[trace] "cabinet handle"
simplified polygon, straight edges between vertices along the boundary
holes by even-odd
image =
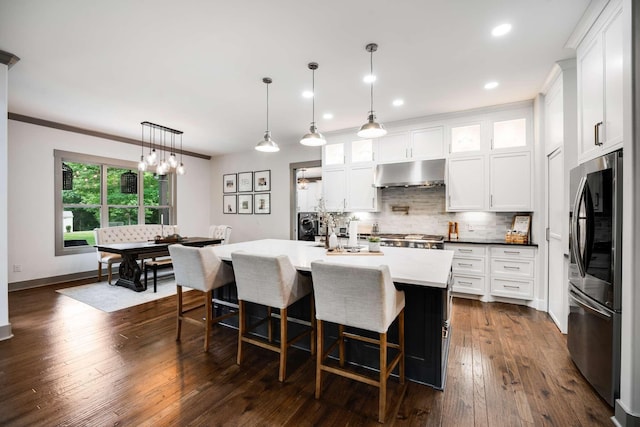
[[[346,199],[343,199],[343,208],[346,208]]]
[[[469,253],[473,251],[471,249],[467,249],[459,248],[459,250],[458,248],[459,252],[464,252]]]
[[[408,158],[409,157],[408,153],[408,149],[406,147],[405,150],[405,158]]]
[[[412,158],[413,157],[412,148],[410,148],[410,157]]]
[[[503,287],[507,288],[520,289],[520,286],[518,285],[512,285],[504,284]]]
[[[472,267],[473,265],[474,264],[466,263],[458,263],[459,266]]]
[[[458,281],[459,284],[470,285],[470,286],[474,284],[472,282],[464,281]]]
[[[505,250],[504,253],[507,254],[520,254],[520,252],[518,251],[513,251]]]
[[[502,268],[512,270],[520,270],[520,267],[516,266],[510,266],[506,265]]]
[[[596,123],[594,127],[594,132],[595,144],[596,146],[600,146],[604,143],[600,142],[600,134],[599,130],[601,125],[603,125],[603,122],[601,121],[597,123]]]

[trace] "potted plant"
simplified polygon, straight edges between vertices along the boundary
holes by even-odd
[[[368,242],[369,252],[380,252],[380,238],[376,236],[371,236],[368,238]]]

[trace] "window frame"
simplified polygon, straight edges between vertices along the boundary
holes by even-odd
[[[64,233],[60,225],[63,224],[63,210],[67,205],[63,204],[62,195],[62,162],[68,162],[94,164],[100,166],[100,205],[79,205],[75,207],[99,208],[100,212],[100,227],[109,227],[109,208],[119,206],[107,204],[107,168],[112,167],[128,169],[138,173],[138,224],[145,225],[145,212],[147,208],[168,209],[170,218],[168,219],[169,223],[177,224],[177,211],[176,207],[177,195],[177,183],[176,174],[168,174],[169,192],[169,205],[148,206],[144,204],[144,172],[137,171],[137,162],[123,160],[59,150],[54,150],[54,216],[55,256],[61,256],[95,252],[95,248],[91,246],[64,246]]]

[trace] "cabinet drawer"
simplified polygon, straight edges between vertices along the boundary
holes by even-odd
[[[491,257],[514,257],[535,258],[535,248],[519,247],[496,246],[491,248]]]
[[[519,278],[519,277],[526,278],[534,278],[534,260],[530,259],[517,259],[495,258],[491,258],[491,275],[502,276],[507,276]]]
[[[446,249],[454,251],[454,256],[472,256],[476,257],[485,255],[485,246],[481,245],[473,245],[465,246],[454,244],[447,244]]]
[[[455,274],[453,276],[452,291],[457,292],[471,294],[484,295],[485,291],[485,280],[484,276],[471,276]]]
[[[492,277],[491,280],[491,295],[499,296],[522,299],[533,299],[533,280],[527,280],[507,279]]]
[[[485,270],[485,258],[462,258],[454,256],[452,264],[452,271],[455,273],[467,273],[484,274]]]

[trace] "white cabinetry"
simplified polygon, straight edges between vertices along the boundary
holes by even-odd
[[[451,211],[456,210],[485,210],[485,165],[484,156],[471,156],[469,157],[460,157],[450,158],[448,163],[446,187],[447,196],[446,203],[447,210]]]
[[[536,250],[533,248],[500,246],[490,247],[490,257],[491,295],[505,297],[529,300],[533,299],[535,278],[535,256]]]
[[[577,48],[578,108],[578,155],[581,162],[617,149],[622,144],[623,98],[623,53],[622,10],[620,1],[614,1],[602,14],[587,36]]]
[[[527,151],[514,153],[494,154],[490,155],[490,177],[489,181],[490,189],[490,196],[489,209],[493,211],[532,211],[532,170],[531,153]]]
[[[297,196],[298,212],[316,212],[318,205],[320,197],[322,197],[322,181],[312,181],[307,184],[307,189],[303,190],[297,188]]]
[[[468,294],[484,295],[486,291],[485,280],[486,262],[485,249],[485,245],[476,245],[446,244],[446,249],[454,251],[454,256],[452,264],[452,291]]]
[[[378,139],[378,163],[388,163],[417,160],[445,158],[444,141],[444,126],[435,126],[422,129],[409,130],[402,132],[389,134]]]
[[[323,147],[323,194],[326,210],[331,211],[376,211],[378,207],[378,190],[373,187],[375,147],[373,140],[360,140],[354,139],[354,141],[330,143]]]

